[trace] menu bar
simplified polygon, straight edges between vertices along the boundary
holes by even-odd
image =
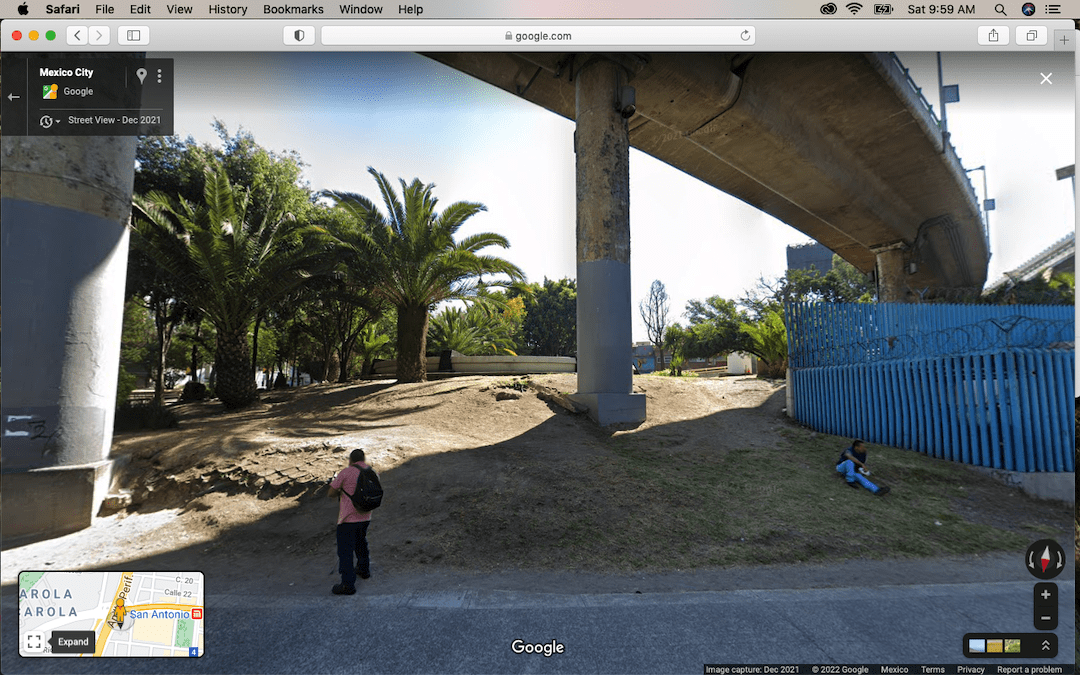
[[[370,2],[347,0],[332,3],[262,2],[184,2],[177,0],[150,0],[143,2],[84,2],[36,0],[0,0],[0,18],[206,18],[281,18],[306,17],[356,19],[504,19],[508,20],[599,19],[712,19],[729,20],[814,18],[827,21],[914,18],[927,19],[986,18],[1037,19],[1080,17],[1080,0],[1062,0],[1056,3],[1030,2],[911,3],[847,3],[824,0],[779,0],[767,3],[751,3],[744,0],[668,0],[660,4],[650,0],[613,0],[601,3],[580,2],[576,0],[479,0],[468,2],[457,0],[427,0],[423,2]]]

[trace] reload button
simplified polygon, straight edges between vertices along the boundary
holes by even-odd
[[[94,631],[53,631],[48,641],[54,654],[67,654],[94,653],[96,649],[96,635]]]

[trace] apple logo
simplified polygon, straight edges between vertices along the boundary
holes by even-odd
[[[29,12],[27,4],[25,2],[18,6],[18,13],[21,15],[28,15]]]

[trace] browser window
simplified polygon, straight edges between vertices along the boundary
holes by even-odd
[[[4,343],[3,672],[697,672],[737,675],[1074,673],[1077,654],[1075,612],[1075,251],[1076,3],[603,2],[285,4],[0,0],[3,284],[10,333]],[[373,467],[386,499],[365,513],[347,493],[373,489],[354,467]]]

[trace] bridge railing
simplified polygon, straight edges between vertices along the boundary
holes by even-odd
[[[922,89],[913,79],[908,68],[904,66],[898,55],[894,52],[887,52],[882,55],[886,61],[887,69],[899,74],[897,79],[904,84],[909,91],[914,94],[914,99],[921,105],[923,113],[928,117],[928,123],[941,134],[942,153],[952,156],[964,178],[964,181],[979,212],[983,227],[984,238],[988,251],[990,242],[987,217],[976,191],[947,133],[942,127],[942,122],[935,112],[933,106],[926,97]]]
[[[936,127],[941,128],[941,123],[933,109],[932,105],[925,96],[921,87],[918,86],[910,74],[910,70],[904,66],[898,55],[894,52],[889,52],[888,55],[897,68],[904,74],[904,80],[917,95],[923,106],[934,122]]]

